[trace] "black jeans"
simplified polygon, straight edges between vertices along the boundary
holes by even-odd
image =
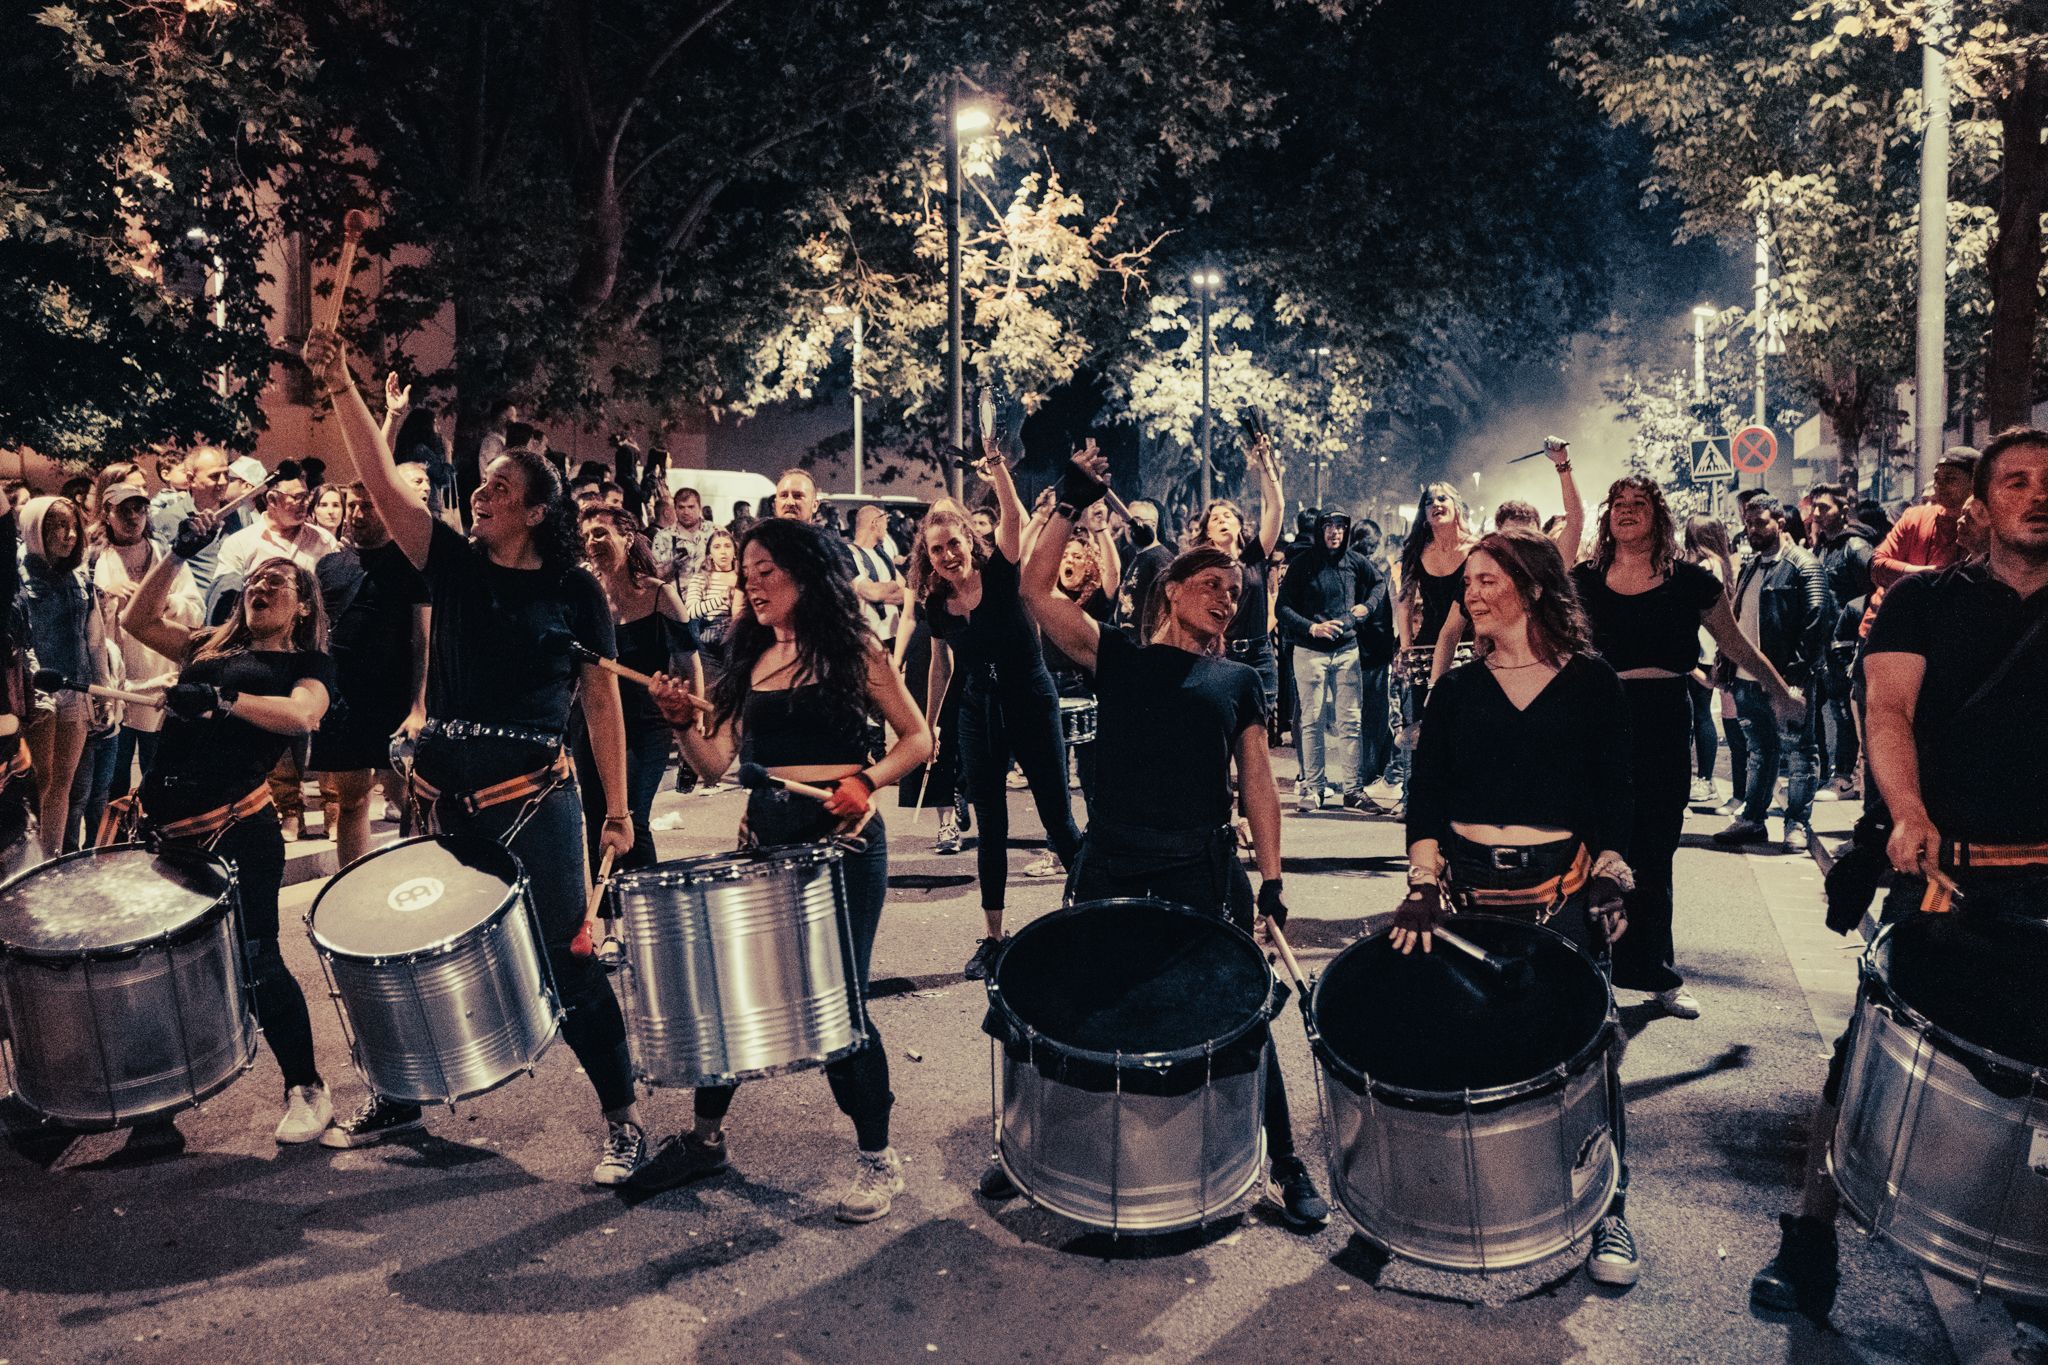
[[[1612,948],[1614,986],[1657,993],[1678,988],[1684,979],[1675,969],[1673,860],[1681,839],[1690,791],[1693,756],[1693,714],[1687,679],[1641,678],[1622,680],[1629,710],[1634,814],[1627,856],[1636,884],[1626,898],[1628,929]]]
[[[1019,679],[995,679],[984,673],[970,674],[963,689],[957,725],[968,796],[978,822],[977,867],[983,910],[996,913],[1004,910],[1008,869],[1008,820],[1006,776],[1013,754],[1026,778],[1050,846],[1065,867],[1072,869],[1080,844],[1080,833],[1073,820],[1066,781],[1064,744],[1058,713],[1058,698],[1049,674],[1042,668]]]
[[[1155,831],[1129,826],[1092,823],[1066,884],[1066,903],[1129,897],[1151,897],[1215,914],[1250,932],[1254,919],[1254,900],[1248,876],[1235,854],[1235,836],[1228,827],[1213,831]],[[1295,1156],[1295,1143],[1284,1080],[1270,1036],[1264,1053],[1265,1095],[1263,1119],[1270,1160],[1276,1163]]]
[[[888,869],[887,838],[879,805],[859,838],[839,841],[846,852],[841,864],[853,950],[859,982],[866,1042],[859,1050],[825,1067],[827,1081],[838,1108],[854,1123],[858,1145],[863,1151],[878,1152],[890,1146],[889,1124],[893,1102],[886,1049],[866,1005],[872,950],[886,898]],[[817,841],[828,836],[835,821],[824,814],[815,799],[759,789],[750,795],[746,818],[749,838],[761,845]],[[735,1085],[697,1088],[693,1096],[694,1112],[701,1120],[722,1124],[737,1090]]]
[[[666,775],[670,752],[670,731],[664,724],[626,728],[627,793],[635,844],[629,853],[615,860],[615,872],[655,866],[657,859],[651,824],[651,807]],[[586,727],[576,725],[571,743],[582,796],[586,853],[593,867],[599,862],[606,798]]]
[[[573,779],[551,789],[507,847],[522,863],[548,963],[565,1015],[561,1033],[594,1086],[601,1109],[610,1112],[632,1104],[635,1095],[623,1017],[606,972],[595,960],[569,951],[584,921],[586,886],[582,802]],[[530,805],[528,800],[511,801],[469,814],[455,796],[540,768],[552,755],[553,749],[508,741],[423,739],[417,752],[421,773],[444,793],[435,810],[439,828],[447,834],[473,834],[501,842]]]
[[[323,1083],[315,1062],[313,1038],[306,998],[282,957],[279,945],[279,892],[287,856],[277,811],[268,807],[228,827],[212,846],[212,852],[234,865],[237,876],[239,917],[247,979],[257,1019],[281,1070],[286,1088]],[[205,840],[165,841],[167,846],[205,849]]]
[[[1230,639],[1225,642],[1225,658],[1251,667],[1259,675],[1264,701],[1264,713],[1269,722],[1274,714],[1277,701],[1279,678],[1277,661],[1270,635],[1262,635],[1247,639]]]

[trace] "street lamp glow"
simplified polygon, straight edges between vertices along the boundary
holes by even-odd
[[[985,132],[993,126],[993,117],[986,108],[979,106],[968,106],[960,109],[956,115],[955,128],[958,133],[966,135],[973,135]]]
[[[1693,318],[1703,320],[1715,317],[1718,311],[1714,306],[1701,304],[1695,307],[1692,311]]]
[[[1191,285],[1197,290],[1204,293],[1212,292],[1222,287],[1223,279],[1220,271],[1212,269],[1196,270],[1190,277]]]

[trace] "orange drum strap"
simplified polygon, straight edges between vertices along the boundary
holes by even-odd
[[[2048,867],[2048,843],[2008,844],[1974,844],[1944,841],[1941,852],[1941,864],[1944,869],[1957,872],[1995,868]],[[1930,877],[1920,909],[1926,913],[1947,913],[1953,909],[1954,894]]]
[[[1496,909],[1536,910],[1540,919],[1548,919],[1572,896],[1585,886],[1590,876],[1591,860],[1585,846],[1581,844],[1570,867],[1564,873],[1530,887],[1481,889],[1464,887],[1457,888],[1457,896],[1475,910]]]
[[[94,838],[94,847],[102,847],[127,841],[131,838],[140,813],[136,795],[132,793],[109,800]]]
[[[248,818],[272,805],[272,795],[267,780],[238,801],[189,817],[157,826],[157,832],[161,838],[179,840],[210,840],[240,821]]]
[[[573,763],[566,748],[557,754],[556,759],[542,768],[466,793],[458,794],[454,799],[471,815],[495,806],[541,794],[573,776]],[[408,775],[411,790],[424,805],[431,806],[443,798],[443,792],[419,776],[416,765]]]

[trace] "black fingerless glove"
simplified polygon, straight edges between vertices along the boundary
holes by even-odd
[[[1415,933],[1431,932],[1449,918],[1440,884],[1423,882],[1412,884],[1394,914],[1393,927]]]
[[[203,531],[196,526],[193,518],[187,517],[182,522],[171,544],[171,555],[182,560],[189,560],[199,554],[219,535],[221,528],[218,523]]]
[[[202,683],[179,683],[168,688],[164,694],[164,704],[172,713],[185,720],[200,720],[224,707],[227,701],[223,693],[214,685]]]
[[[1594,913],[1604,916],[1623,911],[1625,893],[1619,881],[1613,877],[1602,875],[1594,875],[1587,882],[1590,905]]]
[[[1072,508],[1077,513],[1101,500],[1107,493],[1107,486],[1070,462],[1063,471],[1057,498],[1058,505]]]
[[[1289,912],[1282,899],[1282,881],[1278,878],[1263,881],[1257,893],[1257,907],[1259,914],[1269,919],[1276,927],[1285,928]]]

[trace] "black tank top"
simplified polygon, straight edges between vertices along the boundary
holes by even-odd
[[[866,764],[870,759],[872,727],[863,713],[857,722],[846,706],[830,704],[820,684],[811,683],[785,689],[749,691],[743,707],[743,758],[767,768],[823,764]]]
[[[1461,603],[1465,584],[1465,571],[1462,562],[1452,574],[1441,576],[1433,575],[1424,567],[1418,576],[1419,592],[1423,608],[1420,628],[1413,642],[1415,646],[1432,645],[1436,642],[1453,605]]]

